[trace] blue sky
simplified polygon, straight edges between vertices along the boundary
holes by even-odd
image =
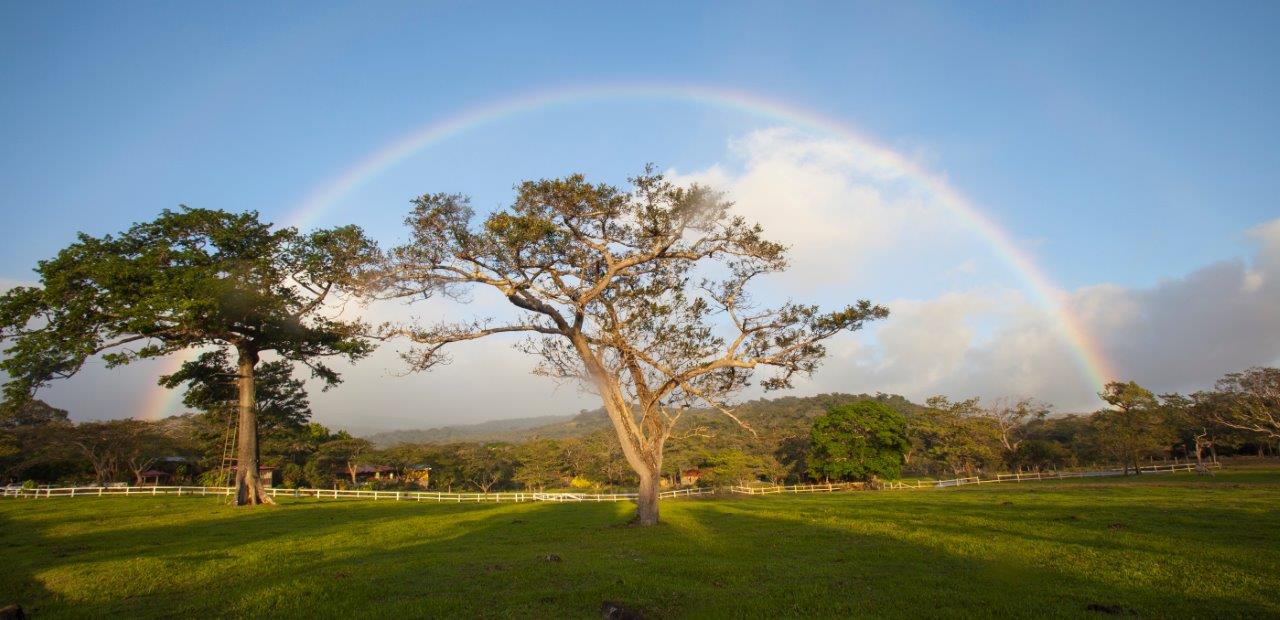
[[[1062,290],[1081,297],[1102,284],[1158,298],[1159,286],[1225,261],[1257,274],[1258,240],[1247,232],[1280,216],[1280,113],[1280,7],[1274,3],[998,3],[679,3],[636,5],[585,3],[294,4],[54,3],[0,5],[0,132],[0,212],[8,224],[0,234],[0,280],[23,281],[36,260],[49,256],[81,230],[106,234],[180,203],[285,216],[315,190],[365,156],[426,123],[524,93],[607,83],[675,83],[749,92],[848,123],[947,179],[1015,238]],[[409,197],[429,191],[466,191],[483,207],[498,205],[519,179],[578,171],[619,183],[650,160],[694,177],[718,165],[748,174],[730,144],[777,125],[775,120],[689,102],[613,100],[535,110],[488,124],[440,143],[374,178],[316,223],[359,223],[391,242]],[[960,292],[1017,290],[1008,273],[974,244],[960,244],[929,259],[925,250],[867,255],[858,294],[923,304]],[[1022,319],[989,309],[966,311],[970,354]],[[957,283],[938,276],[969,252],[979,276]],[[1220,365],[1272,362],[1280,350],[1265,349],[1226,356]],[[957,378],[920,387],[995,393],[996,387]],[[1084,407],[1092,388],[1077,385],[1054,399]],[[1168,385],[1186,387],[1185,371]]]

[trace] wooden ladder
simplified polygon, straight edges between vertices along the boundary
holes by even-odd
[[[236,452],[238,435],[237,415],[233,412],[229,412],[227,428],[224,434],[224,448],[219,469],[219,483],[225,486],[234,486],[234,476],[232,468],[236,466],[237,462]],[[226,503],[233,503],[235,497],[233,493],[225,496]]]

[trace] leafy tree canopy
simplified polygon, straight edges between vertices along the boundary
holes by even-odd
[[[19,406],[51,379],[70,376],[79,370],[88,358],[101,354],[109,367],[198,347],[227,346],[252,352],[274,351],[284,358],[307,364],[316,376],[334,383],[338,375],[314,358],[330,355],[365,356],[371,347],[360,335],[363,325],[325,318],[314,313],[334,291],[352,282],[378,252],[357,227],[348,226],[302,234],[292,228],[273,229],[254,212],[240,213],[182,207],[179,211],[166,210],[154,221],[136,224],[118,236],[95,237],[83,234],[54,258],[37,263],[40,287],[15,287],[0,297],[0,339],[11,342],[0,367],[10,375],[3,392],[9,407]]]
[[[870,480],[874,477],[893,478],[900,476],[904,456],[911,447],[907,432],[907,422],[904,416],[883,403],[872,401],[861,402],[833,407],[826,414],[814,420],[811,434],[812,448],[808,458],[810,473],[816,478],[847,480],[852,479]]]

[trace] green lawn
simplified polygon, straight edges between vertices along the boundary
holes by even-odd
[[[1086,616],[1092,604],[1130,615],[1165,617],[1280,616],[1280,470],[1223,471],[1213,478],[1184,474],[928,490],[668,501],[663,504],[664,525],[645,529],[627,527],[631,504],[560,504],[445,505],[382,501],[287,500],[275,508],[233,509],[210,497],[0,500],[0,606],[17,601],[36,616],[286,616],[399,617],[403,616],[598,617],[602,600],[620,601],[651,617],[790,616]]]

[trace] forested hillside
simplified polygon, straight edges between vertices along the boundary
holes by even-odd
[[[370,434],[366,438],[381,449],[403,444],[444,444],[463,441],[478,442],[518,442],[534,439],[558,439],[579,438],[611,427],[602,408],[564,416],[542,416],[489,421],[466,425],[453,425],[420,430],[399,430]],[[907,415],[923,409],[900,395],[859,395],[835,393],[806,397],[784,397],[749,401],[736,408],[736,415],[759,433],[786,434],[794,431],[807,436],[810,421],[827,410],[830,406],[863,400],[879,400]],[[721,441],[732,441],[729,435],[750,435],[749,431],[742,429],[721,413],[710,409],[698,409],[688,412],[683,418],[677,436],[701,428],[715,431]]]
[[[437,444],[464,441],[517,441],[530,437],[532,431],[546,427],[551,427],[567,423],[575,419],[574,415],[548,415],[540,416],[488,421],[471,424],[451,425],[422,429],[386,431],[370,434],[365,437],[379,447],[390,447],[401,444]]]

